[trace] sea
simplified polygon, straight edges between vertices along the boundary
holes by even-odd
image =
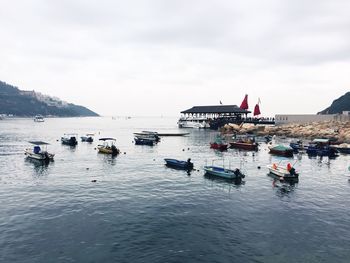
[[[42,124],[29,119],[10,119],[0,120],[0,262],[198,262],[350,262],[350,160],[350,156],[341,155],[335,159],[321,158],[310,158],[306,155],[297,155],[289,159],[269,155],[266,143],[261,142],[259,152],[248,152],[231,149],[223,153],[209,148],[209,144],[218,135],[216,131],[192,129],[177,129],[177,117],[97,117],[93,118],[47,118]],[[24,148],[32,147],[27,141],[41,140],[50,143],[47,149],[55,154],[55,161],[47,165],[25,159]],[[267,164],[282,163],[292,163],[300,174],[299,181],[293,184],[277,182],[268,173]],[[229,181],[206,176],[202,167],[208,164],[241,169],[246,176],[241,182]],[[185,137],[165,137],[155,146],[141,146],[133,144],[133,133],[148,130],[166,133],[189,132]],[[114,137],[121,154],[115,157],[97,153],[96,147],[100,137]],[[80,143],[75,147],[61,145],[60,138],[65,133],[76,133],[80,136],[90,133],[95,133],[95,141],[91,143]],[[191,159],[196,168],[191,173],[166,167],[164,158]],[[287,144],[289,139],[281,139],[281,143]]]

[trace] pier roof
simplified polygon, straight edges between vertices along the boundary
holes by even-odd
[[[212,106],[195,106],[187,110],[180,112],[183,113],[192,113],[192,114],[196,113],[205,114],[209,114],[213,113],[216,114],[227,113],[231,113],[246,114],[251,112],[246,110],[241,109],[236,105],[214,105]]]

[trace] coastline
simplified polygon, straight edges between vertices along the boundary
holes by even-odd
[[[335,121],[324,121],[322,122],[315,122],[303,124],[293,123],[275,126],[256,126],[248,124],[239,125],[231,124],[226,125],[220,130],[224,133],[235,132],[233,133],[242,134],[251,133],[260,136],[274,135],[279,136],[284,136],[292,138],[303,138],[308,139],[323,138],[327,138],[332,139],[339,142],[350,143],[350,121],[345,122]]]

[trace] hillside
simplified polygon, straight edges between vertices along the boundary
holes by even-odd
[[[84,116],[99,116],[98,114],[90,110],[85,107],[64,102],[57,98],[52,97],[33,91],[24,91],[19,89],[4,82],[0,81],[0,114],[11,114],[15,116],[22,117],[31,117],[40,114],[44,116],[73,117]]]
[[[340,114],[344,111],[350,111],[350,92],[348,92],[345,94],[332,102],[331,106],[320,112],[317,114]]]

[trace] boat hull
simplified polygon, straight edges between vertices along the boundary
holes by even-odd
[[[120,153],[119,149],[115,147],[107,147],[102,145],[98,145],[97,148],[99,153],[106,154],[116,155]]]
[[[54,157],[54,154],[49,153],[45,151],[39,153],[35,153],[31,150],[33,149],[26,149],[25,152],[25,154],[28,158],[37,160],[42,161],[53,161]]]
[[[90,137],[82,136],[81,139],[82,142],[88,142],[92,143],[93,141],[93,137]]]
[[[289,179],[293,180],[294,179],[298,179],[299,175],[300,174],[293,172],[295,173],[290,173],[286,168],[280,167],[273,167],[273,165],[268,165],[267,168],[269,169],[269,173],[273,175],[279,177],[277,178]]]
[[[232,170],[223,168],[222,167],[212,166],[205,166],[204,169],[207,175],[210,175],[219,177],[227,179],[235,179],[242,178],[246,177],[241,173],[239,169]]]
[[[189,161],[181,161],[179,160],[166,158],[165,161],[167,166],[172,168],[186,170],[192,170],[193,168],[193,163],[192,163]]]
[[[61,143],[65,145],[74,146],[76,146],[78,143],[75,137],[73,138],[75,139],[69,138],[63,138],[62,136],[61,141]]]
[[[210,143],[210,148],[218,150],[223,151],[227,150],[228,146],[227,144],[226,144]]]
[[[231,142],[230,145],[231,148],[241,149],[244,150],[253,151],[257,151],[258,149],[258,144],[254,143],[250,143],[236,142]]]
[[[146,139],[140,138],[136,138],[134,139],[135,141],[135,145],[144,145],[153,146],[155,142],[155,140]]]

